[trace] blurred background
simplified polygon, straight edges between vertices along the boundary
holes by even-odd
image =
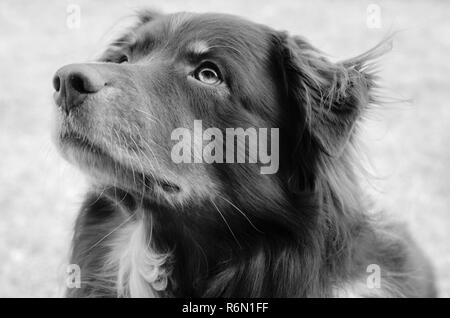
[[[0,5],[0,297],[59,297],[63,290],[72,225],[87,185],[79,172],[61,160],[51,141],[52,114],[55,107],[52,100],[52,76],[57,69],[67,63],[87,61],[96,56],[115,33],[121,30],[117,22],[134,13],[137,8],[150,6],[168,13],[179,11],[213,11],[237,14],[291,33],[302,35],[334,59],[348,58],[367,50],[392,31],[398,31],[392,52],[383,59],[381,76],[391,95],[412,102],[383,106],[368,123],[364,135],[367,151],[377,173],[369,189],[389,214],[408,223],[413,235],[431,259],[435,267],[440,296],[450,297],[450,62],[450,1],[363,1],[233,0],[207,1],[203,0],[137,1],[41,1],[1,0]]]

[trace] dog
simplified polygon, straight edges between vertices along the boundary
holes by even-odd
[[[358,129],[371,105],[377,104],[377,75],[374,69],[375,61],[385,52],[386,42],[355,58],[335,63],[303,38],[231,15],[185,13],[165,14],[144,10],[138,14],[136,23],[113,42],[96,62],[67,65],[58,70],[53,79],[57,118],[55,139],[62,156],[85,172],[92,184],[76,220],[70,262],[81,267],[81,287],[67,290],[67,297],[429,297],[435,296],[433,273],[427,259],[402,225],[389,221],[365,193],[361,185],[357,143]],[[179,128],[192,133],[200,119],[203,128],[212,128],[201,135],[195,133],[190,143],[173,133]],[[277,162],[272,171],[264,173],[263,151],[251,157],[251,147],[256,145]],[[242,139],[228,141],[228,129],[239,127],[246,133]],[[205,152],[207,140],[215,161],[195,160]],[[255,141],[250,131],[268,132]],[[184,160],[174,160],[177,145]],[[220,159],[231,152],[230,161]]]

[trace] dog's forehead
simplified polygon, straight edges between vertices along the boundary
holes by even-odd
[[[174,45],[179,49],[183,48],[191,52],[199,54],[206,53],[210,48],[225,47],[231,47],[236,50],[257,49],[267,49],[270,29],[261,25],[252,22],[232,15],[216,14],[176,13],[178,14],[164,15],[160,16],[146,23],[139,28],[137,34],[138,41],[156,40],[162,45],[166,46]]]

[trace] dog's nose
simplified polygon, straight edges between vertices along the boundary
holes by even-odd
[[[96,69],[86,64],[72,64],[63,67],[57,71],[53,79],[53,85],[56,92],[54,96],[56,104],[60,107],[67,113],[83,103],[89,94],[94,94],[101,90],[105,85],[105,81]]]

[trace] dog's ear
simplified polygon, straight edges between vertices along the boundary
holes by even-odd
[[[284,70],[284,76],[288,97],[288,102],[291,109],[291,114],[296,114],[298,127],[302,130],[296,138],[304,138],[306,132],[312,142],[318,146],[320,150],[332,156],[339,156],[352,136],[355,125],[368,105],[376,101],[372,91],[375,86],[376,76],[375,71],[376,59],[389,49],[390,42],[384,41],[371,50],[355,58],[341,62],[334,63],[327,59],[323,53],[316,49],[301,37],[291,37],[284,34],[281,41]]]
[[[103,62],[113,62],[117,63],[123,60],[124,56],[123,52],[125,47],[131,46],[135,43],[136,39],[136,31],[142,26],[164,15],[164,14],[158,11],[150,9],[140,9],[132,16],[132,20],[123,21],[121,22],[127,25],[123,29],[119,34],[119,36],[115,37],[109,44],[107,48],[97,59],[98,61]]]

